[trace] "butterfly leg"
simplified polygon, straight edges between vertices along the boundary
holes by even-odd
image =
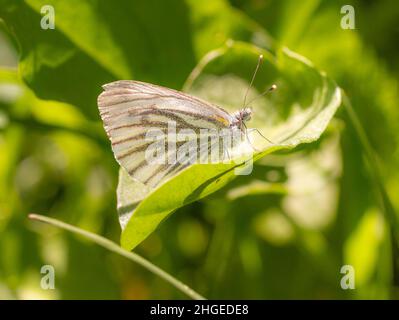
[[[274,145],[275,143],[269,139],[264,136],[257,128],[250,128],[250,129],[247,130],[250,131],[248,130],[255,131],[267,141],[272,144]]]
[[[260,150],[255,147],[254,146],[250,140],[248,133],[246,131],[246,138],[248,142],[253,149],[253,150],[258,152],[260,151],[262,150]]]
[[[253,150],[258,152],[262,150],[259,150],[253,146],[252,142],[250,141],[249,136],[248,134],[249,130],[253,130],[252,129],[248,129],[244,122],[242,123],[244,127],[245,128],[244,133],[249,144],[253,149]]]

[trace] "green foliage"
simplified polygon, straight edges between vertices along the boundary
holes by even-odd
[[[254,105],[255,127],[276,143],[270,144],[261,137],[250,136],[257,151],[254,156],[255,160],[282,149],[291,149],[303,142],[309,143],[317,140],[328,124],[341,102],[339,90],[334,83],[318,72],[304,59],[286,49],[280,52],[276,58],[266,52],[243,43],[237,43],[209,54],[200,65],[194,72],[194,78],[190,78],[190,90],[200,96],[216,103],[224,104],[227,110],[234,111],[233,103],[238,106],[237,99],[245,95],[245,91],[249,84],[246,75],[250,74],[248,68],[262,53],[266,61],[258,77],[257,84],[260,93],[273,83],[277,83],[279,90],[272,102],[264,100]],[[122,247],[131,250],[143,240],[172,212],[182,206],[202,198],[221,188],[237,176],[236,170],[244,165],[248,159],[243,160],[235,159],[230,163],[204,164],[193,165],[154,190],[148,190],[148,195],[142,196],[143,185],[128,178],[126,173],[122,168],[119,189],[119,207],[121,223],[124,227],[121,238]],[[141,201],[133,212],[129,212],[138,200],[129,198],[129,194],[134,196],[139,194]],[[301,86],[295,79],[302,79]],[[278,111],[277,104],[283,106]]]
[[[148,272],[91,244],[25,220],[28,212],[36,212],[65,221],[117,241],[120,236],[123,248],[131,248],[208,298],[397,298],[398,261],[397,224],[399,204],[399,154],[398,67],[394,27],[399,6],[392,0],[381,3],[350,1],[356,9],[356,30],[340,29],[340,8],[349,1],[306,1],[178,0],[122,1],[0,0],[0,298],[184,298],[177,290]],[[251,137],[258,150],[252,175],[236,176],[233,171],[239,164],[193,165],[153,191],[134,181],[117,166],[99,117],[96,102],[102,84],[119,79],[136,79],[190,92],[232,111],[240,107],[259,53],[266,58],[249,96],[254,97],[275,82],[279,90],[254,102],[254,115],[250,125],[277,144],[272,146],[254,132]],[[45,291],[40,288],[40,267],[46,264],[54,265],[57,273],[56,290]],[[356,290],[341,290],[339,269],[345,264],[354,265],[356,272]],[[56,13],[54,30],[40,29],[42,5],[53,5]],[[341,91],[348,103],[332,118],[340,103]]]

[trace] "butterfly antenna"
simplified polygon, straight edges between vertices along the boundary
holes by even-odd
[[[251,88],[255,79],[256,75],[261,64],[263,60],[263,56],[264,55],[260,54],[258,60],[257,65],[256,67],[250,83],[248,87],[247,88],[244,98],[243,106],[245,109],[246,103],[246,101],[249,91]]]
[[[249,101],[251,102],[247,103],[250,104],[261,97],[277,89],[277,85],[274,84],[262,93],[256,97]]]

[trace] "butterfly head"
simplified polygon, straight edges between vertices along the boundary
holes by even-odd
[[[247,107],[236,111],[233,115],[233,120],[232,125],[241,128],[243,127],[243,124],[251,119],[252,112],[252,108]]]
[[[252,112],[252,108],[247,107],[245,108],[244,108],[239,111],[241,120],[244,122],[249,121],[251,118]]]

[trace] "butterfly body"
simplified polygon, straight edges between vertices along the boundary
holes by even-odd
[[[236,127],[240,129],[241,131],[245,131],[245,122],[249,121],[251,118],[252,113],[252,109],[250,108],[244,108],[237,111],[233,114],[233,119],[231,125],[232,127]]]
[[[170,132],[170,123],[174,123],[176,130],[184,132],[190,130],[197,134],[206,130],[210,132],[219,132],[223,130],[230,132],[246,132],[245,122],[249,120],[252,112],[250,108],[244,108],[232,114],[221,108],[196,97],[175,90],[138,81],[121,80],[107,84],[103,86],[104,91],[98,96],[98,105],[105,130],[111,141],[113,151],[118,162],[135,179],[145,184],[153,187],[185,168],[191,163],[193,159],[178,162],[149,164],[145,156],[146,151],[151,144],[145,139],[150,129],[155,129],[166,134]],[[167,144],[166,155],[169,156],[172,151]],[[199,149],[201,143],[196,140]],[[207,133],[210,137],[214,134]],[[180,142],[179,146],[184,143]]]

